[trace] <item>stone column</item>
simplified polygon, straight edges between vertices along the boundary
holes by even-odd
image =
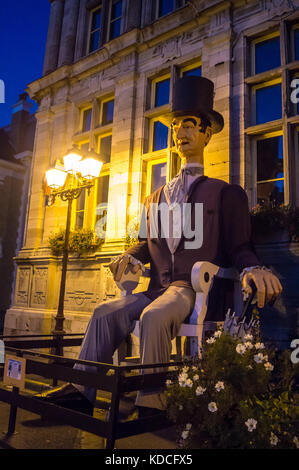
[[[64,0],[49,0],[51,3],[51,8],[49,24],[47,41],[45,54],[43,76],[55,70],[57,66],[59,51],[61,32],[63,18],[64,4]]]
[[[80,0],[65,0],[65,4],[63,21],[59,55],[58,63],[58,67],[65,65],[71,64],[73,62],[74,56],[75,47],[77,30],[78,16],[79,12]]]

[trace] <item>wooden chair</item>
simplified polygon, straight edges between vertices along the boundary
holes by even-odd
[[[213,332],[224,322],[208,321],[205,320],[207,312],[208,302],[208,295],[215,278],[219,278],[232,280],[234,284],[234,311],[236,315],[240,315],[243,307],[243,303],[240,279],[238,271],[233,268],[222,268],[206,261],[204,262],[196,262],[193,266],[191,276],[192,286],[196,293],[196,298],[194,308],[191,314],[188,318],[190,322],[182,324],[176,339],[177,353],[177,359],[181,358],[182,352],[181,337],[191,338],[189,347],[190,355],[201,354],[201,347],[207,332]],[[150,277],[150,270],[147,267],[141,275],[140,269],[136,274],[131,273],[127,268],[120,281],[116,283],[121,290],[121,295],[125,296],[132,293],[137,286],[141,276]],[[119,365],[121,354],[121,347],[114,355],[114,363]],[[139,337],[139,321],[137,321],[134,329],[133,334]]]

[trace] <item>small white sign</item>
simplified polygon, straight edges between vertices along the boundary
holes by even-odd
[[[3,381],[5,385],[11,385],[23,390],[25,389],[26,361],[26,359],[19,357],[7,354],[5,358],[4,377]]]

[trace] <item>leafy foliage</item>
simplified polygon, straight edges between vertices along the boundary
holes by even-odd
[[[70,232],[68,249],[70,253],[71,252],[81,254],[85,254],[99,248],[103,242],[103,239],[97,238],[94,233],[91,229],[81,229],[73,232]],[[61,230],[58,232],[50,235],[48,239],[49,244],[51,251],[52,255],[58,256],[62,254],[65,242],[65,230]]]
[[[288,231],[290,241],[299,242],[299,208],[289,205],[288,206],[282,205],[278,206],[271,202],[266,202],[261,205],[258,204],[251,209],[251,214],[252,230],[254,235],[267,235],[285,229]]]
[[[296,391],[295,381],[299,371],[299,366],[291,363],[289,350],[282,353],[264,346],[258,338],[248,334],[243,340],[231,336],[226,332],[219,330],[205,343],[201,359],[194,359],[174,373],[167,385],[166,393],[168,417],[176,424],[180,436],[178,441],[181,448],[294,448],[298,445],[299,401],[299,395]]]

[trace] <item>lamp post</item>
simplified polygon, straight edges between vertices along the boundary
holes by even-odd
[[[89,196],[91,188],[94,186],[95,179],[99,176],[103,162],[94,157],[98,155],[92,151],[88,151],[86,156],[82,159],[83,156],[77,147],[73,145],[73,148],[67,152],[63,159],[65,164],[58,163],[54,168],[49,169],[46,173],[46,177],[47,185],[50,187],[51,191],[48,197],[48,206],[54,205],[57,195],[63,200],[68,202],[65,237],[63,252],[61,277],[59,299],[57,314],[55,317],[55,327],[52,332],[56,340],[56,355],[63,355],[62,336],[65,332],[63,328],[64,320],[64,303],[68,255],[68,248],[72,207],[72,202],[80,196],[83,190],[87,190]]]

